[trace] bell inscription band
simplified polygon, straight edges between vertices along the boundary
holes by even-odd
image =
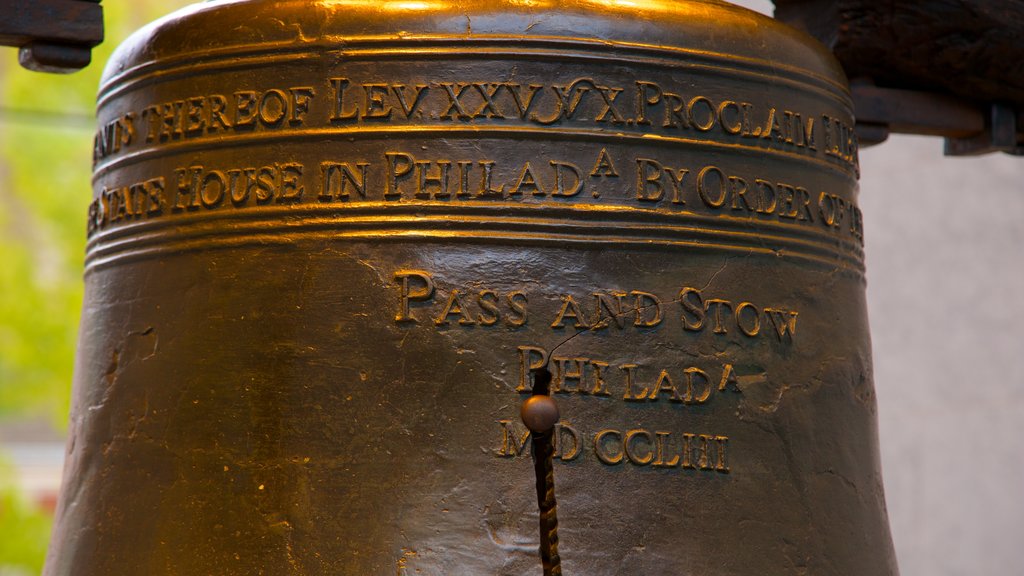
[[[838,64],[814,41],[766,17],[717,1],[248,1],[202,3],[142,29],[115,52],[100,92],[83,316],[65,477],[47,575],[184,574],[520,575],[540,573],[537,496],[529,433],[518,414],[540,371],[548,371],[558,422],[551,432],[561,567],[565,574],[896,575],[879,470],[857,186],[857,151],[848,88]]]

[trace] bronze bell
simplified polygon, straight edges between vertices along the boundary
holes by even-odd
[[[116,51],[100,89],[83,317],[66,469],[47,575],[192,574],[514,575],[539,573],[536,484],[528,432],[518,414],[541,373],[560,414],[550,434],[561,568],[565,574],[896,575],[879,470],[857,183],[857,150],[848,87],[838,63],[816,42],[764,16],[715,0],[473,0],[249,0],[202,3],[143,28]]]

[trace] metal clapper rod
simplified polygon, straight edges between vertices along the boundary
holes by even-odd
[[[524,423],[531,433],[533,458],[540,518],[540,552],[544,576],[562,576],[558,549],[557,514],[554,487],[553,461],[554,447],[553,429],[559,419],[559,411],[557,405],[549,394],[552,373],[545,367],[533,371],[533,382],[532,395],[521,406],[520,414]]]

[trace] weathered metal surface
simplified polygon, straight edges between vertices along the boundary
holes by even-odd
[[[717,2],[251,2],[205,3],[146,28],[117,50],[101,89],[84,308],[66,475],[46,574],[539,574],[537,482],[519,409],[530,394],[529,371],[548,366],[561,418],[554,431],[560,568],[567,574],[896,574],[879,473],[864,292],[861,219],[856,206],[857,152],[849,94],[838,64],[814,42],[762,16]]]

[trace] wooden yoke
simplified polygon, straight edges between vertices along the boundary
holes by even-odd
[[[27,2],[20,0],[2,0],[0,4],[3,16],[0,20],[0,45],[20,47],[19,60],[23,67],[36,71],[62,73],[70,73],[85,67],[91,62],[91,49],[103,41],[104,32],[102,7],[99,0],[34,0]]]
[[[1010,0],[775,0],[775,17],[811,34],[834,51],[851,79],[860,135],[863,144],[882,142],[890,131],[947,136],[947,154],[956,155],[1001,151],[1020,153],[1024,138],[1024,48],[1018,40],[1024,30],[1024,4]]]

